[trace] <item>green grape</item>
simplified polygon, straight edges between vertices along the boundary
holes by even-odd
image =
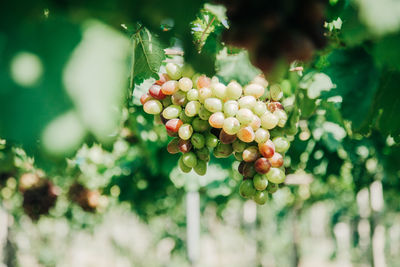
[[[201,106],[199,110],[199,117],[203,120],[208,120],[209,118],[212,114],[211,112],[207,110],[204,106]]]
[[[257,191],[254,196],[253,199],[256,203],[260,205],[264,205],[267,202],[268,198],[268,193],[265,191]]]
[[[235,100],[239,99],[242,94],[243,90],[241,85],[235,81],[233,81],[229,83],[226,88],[226,98],[228,99]]]
[[[171,96],[171,100],[174,105],[182,106],[186,104],[187,102],[186,93],[182,91],[178,91]]]
[[[238,161],[243,161],[242,155],[243,154],[239,152],[235,152],[234,155],[235,159]]]
[[[251,198],[256,194],[256,190],[253,185],[253,181],[249,179],[242,181],[241,185],[240,183],[239,191],[240,195],[245,198]]]
[[[198,158],[198,159],[208,162],[210,159],[210,153],[207,147],[204,147],[200,149],[196,149],[195,151],[196,155]]]
[[[241,97],[238,101],[239,107],[240,109],[245,108],[250,109],[250,110],[255,106],[256,102],[257,102],[255,97],[251,96],[243,96],[245,97]]]
[[[222,111],[223,105],[222,101],[220,99],[211,97],[212,98],[209,98],[205,99],[204,104],[205,108],[209,111],[213,113],[217,112]]]
[[[201,75],[202,74],[195,73],[192,77],[192,79],[193,87],[197,88],[197,84],[198,80]]]
[[[160,114],[163,108],[163,107],[160,101],[156,100],[150,100],[146,102],[143,107],[144,111],[149,114]]]
[[[239,109],[239,106],[237,101],[233,100],[229,100],[224,103],[224,107],[223,110],[226,117],[231,117],[235,116]]]
[[[261,117],[267,110],[267,106],[264,102],[260,101],[257,101],[253,108],[253,112],[258,116]]]
[[[187,92],[191,89],[192,89],[193,84],[191,79],[186,77],[184,77],[179,80],[178,85],[179,89],[185,92]]]
[[[199,99],[199,93],[197,89],[190,89],[187,93],[187,95],[186,96],[189,101],[198,101]]]
[[[197,117],[192,121],[192,124],[194,131],[199,132],[203,132],[209,129],[209,126],[208,121],[200,119],[201,118]]]
[[[179,119],[185,124],[189,124],[193,121],[194,117],[191,117],[187,116],[184,110],[182,110],[179,116]]]
[[[171,105],[172,105],[172,101],[171,96],[168,96],[166,97],[162,100],[161,100],[163,107],[167,107]]]
[[[242,125],[246,125],[250,124],[253,120],[253,113],[250,109],[244,108],[242,108],[237,112],[236,117]]]
[[[233,151],[241,153],[246,149],[247,145],[242,141],[238,139],[236,139],[233,143],[232,145]]]
[[[187,166],[183,161],[183,154],[179,159],[178,163],[179,167],[180,168],[182,172],[187,173],[189,173],[192,169],[192,168]]]
[[[191,142],[194,148],[199,149],[203,148],[205,144],[205,138],[202,134],[198,133],[194,133],[191,138]]]
[[[217,82],[215,83],[213,83],[212,87],[213,95],[222,100],[224,100],[226,97],[226,86],[224,84]]]
[[[170,107],[165,108],[162,114],[165,119],[169,119],[178,118],[182,110],[183,109],[179,106],[175,105],[168,106]]]
[[[185,108],[185,114],[189,117],[193,117],[198,114],[200,109],[201,105],[198,101],[192,101],[188,102]]]
[[[265,129],[269,130],[275,128],[277,125],[279,121],[278,117],[270,112],[268,111],[262,115],[261,118],[261,126]]]
[[[267,187],[266,189],[269,193],[273,194],[274,193],[278,190],[278,185],[274,183],[270,182],[269,182]]]
[[[237,119],[232,117],[229,117],[224,120],[223,129],[227,134],[233,135],[237,133],[240,129],[240,123]]]
[[[179,137],[184,140],[189,140],[193,133],[193,127],[189,124],[184,124],[179,128],[178,133]]]
[[[289,149],[290,145],[289,141],[284,137],[280,136],[272,139],[273,144],[274,142],[275,147],[275,151],[279,152],[280,153],[284,153]]]
[[[202,103],[204,103],[205,100],[211,97],[212,97],[213,94],[211,89],[207,87],[202,88],[198,89],[199,93],[199,101]]]
[[[253,182],[254,186],[256,189],[261,191],[266,189],[268,185],[268,180],[266,176],[267,175],[259,174],[258,173],[254,175]]]
[[[233,150],[231,144],[228,144],[218,143],[216,147],[214,149],[214,153],[213,153],[216,158],[226,158],[230,156],[232,154]]]
[[[185,165],[191,168],[194,168],[197,164],[197,158],[194,152],[187,152],[182,155],[182,160]]]
[[[277,84],[275,84],[270,86],[270,95],[272,100],[276,101],[280,100],[280,97],[281,99],[283,95],[281,87]]]
[[[255,133],[255,141],[259,144],[265,143],[270,137],[270,135],[269,131],[262,128],[259,128]]]
[[[206,161],[201,160],[197,160],[197,164],[194,168],[194,170],[198,175],[202,176],[206,174],[207,170],[207,165]]]
[[[218,138],[214,135],[208,132],[208,133],[205,134],[205,142],[207,147],[210,148],[215,148],[217,146],[218,142]]]
[[[244,95],[250,95],[256,98],[260,98],[265,92],[265,88],[260,85],[255,83],[248,84],[250,85],[245,86],[244,91]]]
[[[167,63],[166,67],[166,71],[169,77],[174,80],[178,80],[182,75],[181,67],[176,64],[169,62],[171,63]]]
[[[277,125],[282,128],[283,127],[284,127],[286,123],[288,118],[287,114],[284,110],[280,109],[276,109],[278,110],[275,110],[273,114],[278,117],[278,123]]]
[[[284,95],[286,96],[290,96],[292,93],[291,84],[289,80],[285,79],[286,80],[282,80],[281,84],[280,84]]]
[[[277,184],[283,183],[286,177],[285,178],[285,174],[281,169],[277,168],[273,168],[272,166],[266,175],[267,179],[271,182]]]

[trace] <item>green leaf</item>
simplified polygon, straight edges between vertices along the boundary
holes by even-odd
[[[373,55],[376,63],[380,66],[392,68],[396,70],[400,70],[400,53],[398,53],[398,50],[400,42],[400,34],[393,35],[387,36],[376,43],[373,49]]]
[[[226,7],[222,5],[217,5],[206,3],[204,6],[205,9],[211,13],[221,22],[225,21],[227,19],[226,14]]]

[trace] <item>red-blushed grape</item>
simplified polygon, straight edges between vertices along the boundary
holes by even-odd
[[[233,143],[236,139],[237,138],[236,135],[231,135],[227,134],[223,129],[222,131],[220,131],[219,139],[221,143],[225,144],[229,144]]]
[[[197,164],[197,158],[194,152],[186,152],[188,153],[184,153],[182,156],[183,163],[187,166],[191,168],[194,168]]]
[[[205,108],[209,111],[215,113],[213,112],[218,112],[222,111],[223,107],[223,103],[222,103],[221,99],[212,97],[205,99],[204,104]]]
[[[208,120],[210,125],[215,128],[222,128],[225,118],[224,114],[221,112],[216,112],[211,115]]]
[[[197,160],[197,165],[193,168],[196,173],[201,176],[205,175],[207,170],[207,162],[206,162],[202,160]]]
[[[282,89],[281,89],[280,85],[276,84],[272,85],[271,85],[269,90],[270,92],[270,96],[272,100],[277,101],[281,99],[283,95]]]
[[[229,83],[226,88],[226,99],[235,100],[239,99],[241,97],[243,90],[241,85],[235,81],[233,81]]]
[[[196,89],[191,89],[187,92],[187,96],[186,96],[189,101],[198,101],[199,99],[199,91]]]
[[[166,70],[169,77],[174,80],[178,80],[182,75],[182,68],[176,64],[174,63],[169,62],[166,66]]]
[[[253,185],[253,181],[251,180],[243,180],[241,184],[240,183],[239,191],[240,195],[245,198],[251,198],[256,194],[256,190]]]
[[[267,187],[266,190],[267,192],[272,194],[276,192],[278,189],[278,185],[271,182],[269,182]]]
[[[255,135],[254,130],[249,126],[245,126],[247,127],[242,127],[237,134],[237,136],[240,140],[244,142],[249,143],[253,141],[254,141]]]
[[[146,93],[142,95],[140,99],[141,104],[143,105],[148,101],[154,99],[149,93]]]
[[[255,97],[256,98],[260,98],[265,92],[265,88],[258,84],[252,83],[244,87],[244,95],[250,95]]]
[[[171,105],[167,107],[163,110],[163,111],[162,115],[167,119],[169,119],[178,118],[182,110],[182,108],[180,106],[176,105]]]
[[[235,116],[239,109],[239,106],[237,101],[233,100],[229,100],[224,103],[224,107],[223,110],[226,117],[231,117]]]
[[[215,82],[217,83],[213,83],[211,87],[213,92],[213,95],[218,98],[222,100],[224,100],[226,97],[226,86],[223,84],[219,82]]]
[[[219,142],[215,148],[213,153],[216,158],[226,158],[230,156],[232,154],[233,150],[231,144],[224,144],[220,142]]]
[[[272,167],[266,175],[267,179],[271,182],[277,184],[283,183],[286,177],[285,178],[285,174],[280,168],[276,168]]]
[[[247,125],[251,123],[253,119],[253,113],[250,109],[246,108],[242,108],[240,109],[239,109],[236,115],[236,117],[242,125]]]
[[[184,123],[179,119],[171,119],[166,122],[165,126],[167,130],[167,131],[174,132],[176,133],[182,125]]]
[[[171,95],[175,93],[175,92],[179,90],[178,86],[178,82],[173,80],[172,80],[165,82],[161,87],[162,93],[166,95]]]
[[[192,90],[193,84],[191,79],[186,77],[184,77],[180,79],[178,83],[178,86],[181,91],[188,92],[191,88]]]
[[[198,114],[200,109],[201,105],[198,101],[191,101],[187,103],[185,109],[185,114],[189,117],[193,117]]]
[[[178,133],[180,138],[184,140],[189,140],[193,133],[193,127],[191,125],[187,124],[183,124],[179,129]]]
[[[148,100],[143,106],[144,111],[149,114],[157,114],[161,113],[161,112],[163,108],[161,102],[157,100]]]
[[[275,150],[280,153],[284,153],[289,149],[290,145],[289,141],[284,137],[280,136],[273,138],[273,140],[272,141],[275,147]]]
[[[206,87],[198,89],[199,95],[199,101],[202,103],[204,103],[205,100],[212,97],[212,90],[210,88]]]
[[[267,111],[267,107],[266,103],[265,103],[262,101],[257,101],[255,105],[254,105],[252,109],[255,114],[260,117]]]
[[[276,110],[272,113],[278,117],[278,127],[284,127],[286,123],[288,118],[287,114],[284,110],[278,109]]]
[[[253,178],[256,173],[256,171],[253,163],[251,162],[246,162],[245,166],[244,164],[243,172],[243,176],[247,178]]]
[[[272,101],[268,102],[267,106],[268,110],[272,113],[279,109],[283,110],[283,107],[281,103],[279,102]]]
[[[192,148],[192,143],[188,140],[179,139],[178,146],[179,150],[183,153],[185,153],[189,152]]]
[[[161,89],[161,86],[157,85],[158,84],[153,84],[149,89],[149,94],[154,98],[158,100],[161,100],[165,98],[166,97],[165,93],[164,95]]]
[[[205,135],[205,139],[206,145],[208,148],[215,148],[217,146],[218,142],[218,138],[214,135],[210,133],[206,133]]]
[[[204,147],[200,149],[196,149],[195,152],[196,155],[199,160],[200,158],[200,160],[208,162],[210,159],[210,153],[207,147]]]
[[[259,144],[259,150],[262,156],[267,158],[271,158],[274,155],[275,151],[275,147],[274,143],[270,140],[268,140],[264,143]]]
[[[265,129],[269,130],[274,128],[277,126],[279,119],[277,116],[268,111],[262,115],[260,119],[261,119],[261,126]]]
[[[205,145],[205,139],[204,135],[203,135],[199,133],[193,133],[192,137],[191,138],[191,142],[194,148],[199,149],[203,148]]]
[[[256,101],[255,97],[251,96],[243,96],[238,100],[239,108],[241,109],[246,108],[251,110],[255,105],[257,101]]]
[[[261,143],[265,143],[268,139],[269,141],[270,135],[269,131],[262,128],[260,128],[256,130],[255,135],[255,141],[260,144]]]
[[[171,100],[174,105],[177,105],[182,106],[186,104],[187,103],[186,94],[185,92],[179,90],[171,96]]]
[[[253,114],[253,119],[251,123],[250,124],[251,128],[255,131],[261,127],[261,120],[257,115]]]
[[[204,106],[201,106],[199,110],[199,115],[198,113],[199,117],[203,120],[208,120],[209,118],[212,114],[211,112],[207,110]]]
[[[209,125],[207,121],[202,119],[198,117],[196,117],[192,122],[193,130],[197,132],[203,132],[209,129]]]
[[[257,160],[260,155],[257,147],[255,146],[250,146],[243,151],[243,155],[242,156],[244,161],[248,162],[252,162]]]
[[[159,80],[156,81],[155,84],[160,85],[160,86],[164,84],[166,81],[170,80],[170,77],[166,74],[163,74],[159,75]]]
[[[253,199],[256,203],[260,205],[264,205],[267,202],[268,198],[268,192],[264,191],[257,191],[253,197]]]
[[[258,159],[257,159],[254,164],[255,168],[256,171],[261,174],[265,174],[270,170],[271,166],[271,164],[267,158],[262,157]]]
[[[240,129],[240,123],[237,119],[232,117],[229,117],[224,120],[223,129],[225,132],[231,135],[233,135],[237,133]]]
[[[244,167],[246,164],[246,162],[245,161],[241,161],[239,165],[238,166],[238,172],[243,175]]]
[[[198,89],[207,87],[208,88],[210,87],[211,83],[211,79],[208,77],[204,75],[200,75],[202,76],[198,77],[197,82],[197,87]]]
[[[268,180],[265,175],[261,174],[255,174],[255,175],[253,179],[253,184],[256,189],[261,191],[266,189],[268,185]]]
[[[242,155],[243,154],[239,152],[235,152],[234,155],[235,159],[238,161],[242,161],[243,160]]]
[[[275,152],[273,156],[270,159],[269,157],[269,162],[270,162],[272,167],[274,167],[278,168],[282,166],[284,162],[283,159],[282,155],[277,152]]]
[[[168,143],[167,147],[167,151],[171,154],[175,154],[179,153],[180,149],[179,148],[179,143],[180,139],[179,138],[175,138],[173,139]]]

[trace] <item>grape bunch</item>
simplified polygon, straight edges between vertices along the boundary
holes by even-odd
[[[311,59],[315,49],[320,49],[324,47],[326,43],[326,38],[324,33],[325,7],[328,1],[326,0],[308,0],[304,1],[290,0],[275,0],[267,1],[249,0],[245,1],[241,0],[217,0],[216,2],[224,4],[227,9],[227,14],[230,24],[230,28],[224,32],[223,39],[226,43],[236,46],[243,47],[249,50],[253,64],[268,73],[280,59],[284,59],[290,63],[295,60],[305,61]]]
[[[285,174],[283,157],[290,145],[282,130],[288,117],[282,105],[279,101],[283,95],[280,86],[272,84],[267,91],[268,82],[261,76],[256,77],[251,83],[243,87],[235,80],[226,85],[220,82],[217,77],[210,78],[204,75],[196,74],[188,67],[182,67],[169,62],[166,66],[166,73],[160,75],[160,79],[156,81],[140,99],[146,113],[152,114],[163,123],[169,136],[173,137],[166,148],[170,154],[182,153],[178,163],[181,170],[187,174],[193,169],[198,175],[205,175],[211,150],[215,158],[226,158],[233,154],[236,160],[240,161],[238,172],[244,176],[239,191],[241,196],[252,199],[259,204],[264,204],[268,198],[268,193],[274,193],[285,179]]]

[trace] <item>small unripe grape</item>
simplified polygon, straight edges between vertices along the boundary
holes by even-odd
[[[197,165],[193,168],[196,173],[201,176],[205,175],[207,171],[207,163],[205,161],[201,160],[197,160]]]
[[[165,126],[167,130],[167,131],[174,132],[178,132],[179,128],[182,126],[183,122],[179,119],[171,119],[166,122]]]
[[[270,162],[272,167],[274,167],[278,168],[282,166],[284,162],[283,159],[282,155],[277,152],[275,152],[273,156],[270,159],[269,157],[269,162]]]
[[[281,99],[283,95],[281,87],[277,84],[275,84],[270,86],[270,96],[272,100],[277,101]]]
[[[290,145],[289,141],[284,137],[274,137],[272,141],[275,146],[275,150],[280,153],[284,153],[289,149]]]
[[[271,182],[277,184],[283,183],[286,177],[285,178],[285,174],[280,168],[276,168],[272,167],[266,175],[267,179]]]
[[[244,95],[250,95],[255,97],[256,98],[260,98],[263,94],[264,96],[265,91],[264,87],[261,86],[261,85],[253,83],[250,84],[246,86],[245,85],[244,91]]]
[[[256,100],[254,96],[243,96],[245,97],[241,97],[238,101],[239,107],[241,109],[246,108],[251,110],[255,105],[257,101]]]
[[[267,187],[266,190],[267,192],[272,194],[276,192],[278,189],[278,185],[271,182],[269,182]]]
[[[242,155],[243,154],[239,152],[235,152],[234,155],[235,159],[238,161],[243,161]]]
[[[262,128],[260,128],[256,130],[255,135],[255,141],[260,144],[261,143],[265,143],[268,139],[269,141],[270,136],[269,131]]]
[[[221,112],[217,112],[213,114],[209,117],[209,121],[208,119],[210,125],[215,128],[222,128],[225,118],[224,114]]]
[[[253,114],[253,119],[249,126],[255,131],[259,129],[261,126],[261,120],[257,115]]]
[[[187,103],[185,109],[185,114],[189,117],[193,117],[198,114],[201,107],[201,104],[197,101],[191,101]]]
[[[216,147],[215,148],[213,153],[216,158],[226,158],[230,156],[232,154],[233,150],[231,145],[229,144],[218,143]]]
[[[219,139],[221,142],[221,143],[225,144],[229,144],[233,143],[236,139],[236,135],[230,135],[228,134],[223,130],[220,132]]]
[[[226,86],[223,84],[218,82],[214,84],[212,84],[212,87],[213,95],[218,98],[224,100],[226,97]]]
[[[187,103],[186,93],[182,91],[178,91],[172,95],[171,98],[172,103],[175,105],[183,106],[184,105]]]
[[[208,148],[215,148],[217,146],[218,142],[218,138],[214,135],[210,133],[206,133],[205,135],[205,139],[206,145]]]
[[[179,140],[181,139],[177,138],[172,139],[168,144],[167,147],[167,151],[171,154],[175,154],[179,153],[180,149],[179,148]]]
[[[154,99],[149,93],[146,93],[142,95],[140,99],[141,104],[143,105],[148,101]]]
[[[171,119],[179,117],[180,113],[182,110],[180,106],[174,105],[172,105],[164,109],[163,113],[162,113],[164,118],[169,119]]]
[[[266,157],[261,157],[255,161],[255,168],[258,173],[263,174],[267,173],[270,169],[271,168],[271,164]]]
[[[232,117],[229,117],[224,120],[223,129],[225,132],[231,135],[233,135],[237,133],[240,129],[240,123],[237,119]]]
[[[208,120],[209,118],[212,114],[211,112],[207,110],[204,106],[201,106],[198,113],[199,117],[203,120]]]
[[[268,140],[264,143],[259,144],[259,150],[262,156],[267,158],[271,158],[274,155],[275,151],[275,147],[274,143],[270,140]]]
[[[204,75],[200,75],[202,76],[198,77],[197,82],[197,87],[198,89],[207,87],[209,88],[211,84],[211,79],[208,77]]]
[[[166,82],[161,86],[161,90],[163,94],[167,95],[171,95],[178,91],[179,90],[178,86],[178,82],[173,80],[171,80]]]
[[[265,103],[261,101],[257,101],[255,105],[253,107],[253,111],[256,115],[260,117],[267,111],[267,107],[266,103]]]
[[[241,85],[235,81],[233,81],[229,83],[226,88],[226,98],[228,99],[235,100],[239,99],[242,94],[243,90]]]
[[[186,153],[190,151],[192,147],[192,143],[188,140],[184,140],[180,139],[178,143],[179,150],[183,153]]]
[[[179,129],[178,133],[180,138],[184,140],[189,140],[193,133],[193,129],[191,125],[187,124],[183,124]]]
[[[253,163],[251,162],[246,162],[246,163],[243,168],[243,176],[247,178],[253,178],[256,173],[256,171]]]
[[[251,146],[247,148],[243,151],[243,160],[247,162],[251,162],[256,161],[259,157],[260,156],[258,148],[255,146]]]
[[[153,84],[149,89],[149,94],[154,98],[158,100],[161,100],[165,98],[167,96],[162,92],[161,88],[162,87],[156,84]]]
[[[199,100],[199,93],[197,89],[191,89],[187,92],[187,96],[186,96],[189,101],[195,101]]]
[[[199,101],[202,103],[204,103],[205,100],[213,96],[212,91],[210,88],[206,87],[198,89],[199,93]]]
[[[245,150],[247,146],[246,143],[245,143],[238,139],[237,139],[233,142],[232,147],[235,152],[239,152],[241,153]]]
[[[167,73],[170,78],[174,80],[178,80],[182,76],[181,67],[176,64],[169,62],[171,63],[167,63],[166,68]]]
[[[199,132],[203,132],[209,129],[209,126],[208,121],[202,119],[198,117],[196,117],[192,122],[192,124],[194,131]]]
[[[144,111],[149,114],[158,114],[162,112],[163,107],[160,101],[156,100],[148,100],[143,106]]]
[[[191,142],[194,148],[199,149],[203,148],[205,144],[205,138],[202,134],[198,133],[194,133],[191,138]]]
[[[244,142],[249,143],[253,141],[254,141],[255,135],[254,130],[249,126],[245,126],[247,127],[242,127],[237,134],[237,136],[240,140]]]
[[[197,164],[197,158],[194,152],[187,152],[189,153],[184,153],[182,156],[183,163],[187,166],[191,168],[194,168]]]
[[[192,168],[187,166],[183,161],[183,154],[179,159],[178,163],[179,167],[181,170],[181,171],[185,173],[189,173],[192,169]]]
[[[230,100],[224,103],[224,109],[223,109],[226,116],[227,117],[231,117],[235,116],[239,109],[239,106],[237,101],[233,100]]]
[[[210,97],[212,98],[209,98],[205,99],[204,104],[205,108],[209,111],[215,113],[213,112],[218,112],[222,111],[223,107],[223,105],[222,101],[218,98]]]
[[[192,89],[193,84],[191,79],[187,77],[184,77],[179,80],[178,85],[179,89],[185,92],[187,92],[191,89]]]
[[[239,191],[240,195],[245,198],[249,198],[253,197],[256,193],[256,190],[253,185],[253,181],[251,180],[245,180],[240,184]]]
[[[253,199],[256,203],[260,205],[264,205],[267,202],[268,198],[268,193],[265,191],[257,191],[253,197]]]
[[[253,179],[253,184],[256,189],[262,191],[266,189],[268,185],[268,180],[265,175],[261,174],[255,174],[254,178]]]
[[[163,107],[167,107],[171,105],[172,105],[172,103],[171,96],[167,96],[162,100],[161,100]]]
[[[242,109],[239,109],[236,115],[236,117],[242,125],[247,125],[251,123],[253,119],[253,115],[254,115],[250,109],[244,108],[240,108]]]
[[[208,162],[210,159],[210,153],[207,147],[204,147],[200,149],[196,149],[195,152],[198,159]]]
[[[180,120],[182,120],[183,123],[189,124],[193,121],[194,117],[190,117],[186,115],[185,110],[181,111],[181,112],[179,116]]]
[[[271,129],[275,128],[277,125],[279,120],[277,116],[267,111],[267,112],[262,115],[261,118],[261,125],[263,128],[268,130]]]
[[[288,118],[287,114],[284,110],[280,109],[278,109],[274,111],[273,114],[278,117],[279,120],[277,125],[280,127],[284,127],[286,123]]]

